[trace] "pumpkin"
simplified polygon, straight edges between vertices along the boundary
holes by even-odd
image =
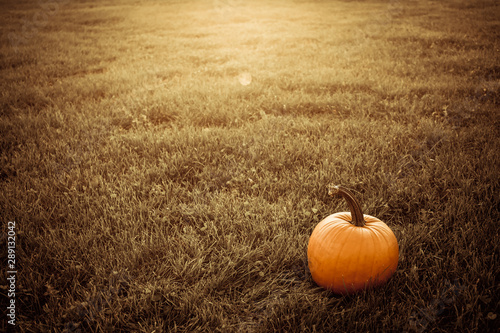
[[[308,264],[313,280],[320,286],[337,294],[346,295],[384,284],[395,273],[398,263],[399,251],[397,239],[391,229],[383,222],[375,217],[363,214],[360,204],[349,190],[341,186],[328,185],[329,195],[340,195],[344,197],[350,209],[350,212],[341,212],[330,215],[323,219],[315,228],[310,237],[307,250]]]

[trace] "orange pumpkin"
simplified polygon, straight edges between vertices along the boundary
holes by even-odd
[[[319,285],[338,294],[346,295],[383,284],[391,277],[396,270],[398,262],[399,252],[397,240],[393,232],[384,222],[370,215],[363,215],[360,204],[349,190],[341,186],[329,185],[329,196],[339,194],[345,198],[349,206],[351,212],[343,212],[332,214],[321,221],[315,228],[309,240],[307,253],[309,267],[313,280]]]

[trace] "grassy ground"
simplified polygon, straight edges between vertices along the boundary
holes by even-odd
[[[0,45],[0,210],[3,245],[7,240],[8,221],[16,221],[16,327],[21,331],[87,332],[110,331],[159,332],[202,331],[239,332],[303,331],[308,332],[499,332],[499,249],[500,9],[497,1],[330,1],[155,1],[151,0],[79,1],[3,1],[0,5],[1,38]],[[387,285],[352,296],[338,297],[316,287],[308,271],[306,251],[309,234],[324,216],[347,209],[345,202],[328,197],[326,185],[332,182],[352,188],[362,202],[365,213],[379,217],[392,228],[400,244],[399,268]],[[2,250],[1,307],[7,307],[7,252]],[[11,328],[3,316],[0,329]],[[242,74],[252,82],[238,82]]]

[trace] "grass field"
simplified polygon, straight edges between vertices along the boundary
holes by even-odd
[[[500,325],[499,237],[500,207],[500,3],[494,0],[393,1],[233,0],[204,1],[102,0],[1,1],[0,6],[1,37],[0,44],[0,207],[2,248],[15,232],[15,267],[9,267],[7,250],[2,250],[0,291],[2,310],[15,299],[15,328],[6,313],[0,320],[0,331],[16,328],[22,332],[498,332]],[[329,182],[352,188],[366,212],[386,222],[398,239],[400,253],[398,270],[385,286],[350,296],[336,296],[315,285],[307,266],[307,242],[316,224],[331,213],[348,210],[345,201],[327,196]],[[15,268],[15,295],[8,296],[12,290],[8,272]]]

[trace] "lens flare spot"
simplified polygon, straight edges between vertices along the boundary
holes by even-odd
[[[252,77],[250,73],[246,72],[242,73],[238,76],[238,81],[239,81],[241,85],[245,86],[249,85],[252,81]]]

